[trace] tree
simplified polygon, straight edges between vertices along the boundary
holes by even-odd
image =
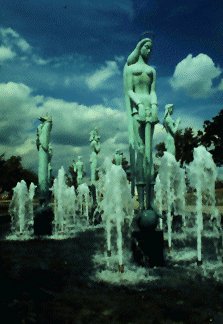
[[[176,155],[176,159],[178,162],[179,160],[181,165],[190,163],[193,159],[193,152],[194,148],[200,145],[200,133],[197,134],[199,135],[195,135],[193,130],[190,126],[189,128],[185,128],[184,131],[182,130],[177,131],[175,137]],[[156,152],[156,157],[161,157],[166,149],[165,150],[165,146],[164,142],[162,142],[156,145],[157,154]]]
[[[184,132],[180,132],[176,134],[175,140],[176,144],[176,160],[179,161],[182,166],[184,163],[189,164],[193,159],[193,154],[194,148],[198,147],[200,144],[200,136],[198,136],[199,133],[196,135],[191,127],[184,128]]]
[[[204,126],[203,124],[204,132],[200,137],[200,140],[201,144],[205,146],[212,155],[213,159],[217,166],[219,166],[223,165],[223,108],[218,114],[217,116],[213,117],[211,121],[208,120],[204,121]]]
[[[4,154],[3,154],[1,155],[0,156],[0,186],[2,191],[6,191],[11,192],[18,182],[22,180],[26,181],[27,185],[30,185],[31,182],[37,184],[38,180],[37,175],[33,172],[24,168],[23,167],[21,162],[22,160],[20,156],[12,156],[8,159],[5,159]]]

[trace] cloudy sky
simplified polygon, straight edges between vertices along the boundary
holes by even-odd
[[[90,153],[89,142],[89,132],[97,125],[100,131],[102,144],[101,157],[112,155],[117,147],[127,153],[128,140],[126,116],[123,97],[123,67],[128,56],[142,36],[148,30],[153,40],[153,50],[149,62],[157,70],[157,93],[159,105],[159,118],[162,123],[165,103],[175,104],[175,117],[180,116],[182,120],[181,127],[191,126],[197,129],[201,128],[204,120],[213,118],[223,107],[223,5],[221,0],[189,0],[185,1],[173,0],[168,2],[168,7],[166,0],[83,0],[79,1],[71,0],[0,0],[0,106],[1,113],[0,128],[0,153],[21,155],[25,166],[36,171],[38,158],[35,145],[37,118],[48,111],[53,117],[52,141],[54,152],[52,163],[55,173],[62,164],[66,169],[78,155],[83,155],[87,168]],[[155,141],[159,142],[165,134],[161,124],[156,127]]]

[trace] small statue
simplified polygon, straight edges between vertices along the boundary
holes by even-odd
[[[100,138],[97,127],[95,127],[94,130],[93,129],[90,133],[90,140],[89,138],[92,147],[94,147],[94,150],[97,151],[98,154],[100,151]]]
[[[165,130],[166,128],[167,135],[165,141],[165,143],[166,151],[170,153],[175,156],[176,151],[175,148],[175,135],[178,129],[179,125],[181,121],[179,117],[176,121],[177,122],[174,122],[171,116],[173,113],[174,105],[172,104],[167,104],[165,107],[165,111],[163,123]]]
[[[84,169],[84,165],[82,160],[80,159],[83,157],[79,156],[78,155],[78,159],[76,163],[74,162],[73,164],[74,172],[78,173],[77,174],[77,184],[80,185],[82,181],[83,177]]]
[[[49,194],[49,183],[48,178],[49,180],[48,173],[49,175],[48,169],[48,165],[50,157],[49,152],[50,134],[52,127],[52,117],[47,115],[45,116],[41,116],[39,119],[41,122],[37,129],[37,136],[36,143],[39,156],[38,176],[38,180],[41,199],[45,200],[45,202],[48,198]]]
[[[89,139],[92,150],[91,156],[90,156],[91,174],[91,182],[93,185],[96,180],[96,176],[98,159],[98,155],[100,151],[100,137],[98,133],[98,129],[95,127],[90,133],[90,139]]]
[[[53,152],[52,148],[52,144],[50,142],[48,149],[48,179],[49,185],[50,187],[52,176],[52,167],[51,163]]]
[[[113,164],[118,165],[122,165],[123,157],[123,153],[118,150],[116,150],[114,158],[114,162],[116,162]]]

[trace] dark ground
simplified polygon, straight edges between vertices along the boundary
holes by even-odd
[[[223,286],[214,281],[186,275],[183,268],[176,269],[172,268],[167,269],[168,279],[164,276],[157,281],[139,286],[133,287],[117,287],[103,283],[96,283],[88,278],[93,274],[95,269],[91,259],[95,251],[101,244],[101,235],[96,231],[86,231],[75,238],[60,241],[48,240],[16,241],[0,241],[0,309],[1,323],[54,323],[130,323],[223,323]],[[1,236],[7,229],[9,224],[3,223],[1,227]]]

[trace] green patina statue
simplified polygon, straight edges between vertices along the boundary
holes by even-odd
[[[137,44],[135,49],[129,56],[124,68],[124,82],[125,100],[128,117],[129,140],[131,172],[132,176],[132,194],[134,194],[136,184],[140,210],[152,210],[152,197],[151,193],[153,181],[152,176],[153,163],[152,158],[152,147],[154,128],[158,122],[157,99],[155,87],[156,83],[156,73],[155,69],[147,64],[148,59],[152,48],[152,40],[148,38],[144,38]],[[145,204],[145,197],[146,199],[146,207]]]
[[[51,162],[53,154],[53,150],[51,142],[49,145],[48,154],[48,180],[49,186],[50,186],[52,179],[52,166]]]
[[[41,122],[37,129],[37,136],[36,143],[38,151],[39,156],[38,175],[38,180],[40,195],[40,199],[41,199],[46,202],[48,200],[49,196],[49,178],[48,174],[49,156],[49,152],[50,134],[52,127],[52,117],[47,115],[45,116],[41,116],[39,119]]]
[[[165,143],[166,151],[170,153],[175,156],[175,135],[179,127],[180,122],[180,118],[177,119],[176,122],[174,122],[171,116],[173,112],[174,106],[173,104],[167,104],[165,107],[165,112],[164,117],[163,124],[166,130],[167,134],[167,135],[165,139]]]
[[[124,153],[120,152],[120,150],[116,150],[114,157],[114,161],[115,165],[122,165],[123,158],[123,154]]]
[[[80,156],[78,156],[78,159],[76,163],[74,162],[73,164],[74,172],[78,173],[77,174],[77,183],[79,186],[82,182],[84,170],[84,165],[82,159],[82,157]]]
[[[101,146],[100,143],[100,137],[98,131],[99,130],[95,127],[90,133],[90,143],[92,150],[91,156],[90,157],[91,175],[91,183],[94,184],[96,180],[97,167],[98,161],[98,155],[100,151]]]

